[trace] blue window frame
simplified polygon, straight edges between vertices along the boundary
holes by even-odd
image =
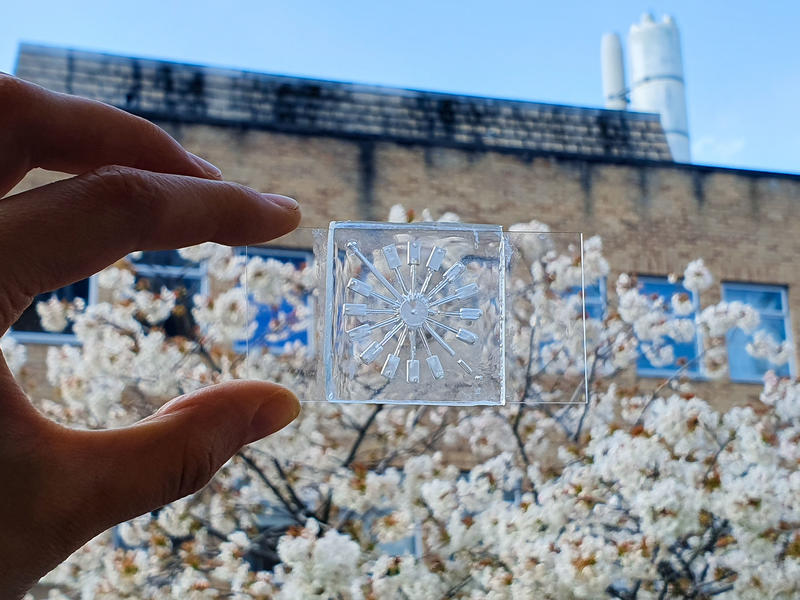
[[[683,373],[692,378],[702,378],[702,368],[701,361],[697,360],[701,352],[701,340],[696,331],[694,338],[687,342],[677,342],[666,335],[665,342],[673,348],[674,358],[673,363],[663,366],[654,366],[647,358],[644,352],[640,352],[637,362],[637,374],[646,377],[668,377],[674,375],[676,371],[688,364]],[[671,300],[674,294],[685,294],[690,297],[695,309],[690,314],[680,316],[696,323],[696,317],[699,307],[699,296],[694,292],[687,290],[681,282],[671,283],[666,277],[646,276],[638,276],[640,292],[654,300],[662,297],[664,304],[664,311],[668,317],[674,315]]]
[[[176,306],[182,306],[187,310],[175,312],[160,325],[168,336],[178,336],[193,337],[195,324],[191,312],[194,295],[208,293],[208,283],[206,265],[183,259],[177,250],[161,250],[136,253],[128,257],[134,269],[136,285],[156,293],[164,287],[177,293]]]
[[[249,301],[257,306],[256,323],[256,329],[249,341],[234,344],[234,349],[238,352],[245,352],[248,346],[260,346],[268,348],[272,352],[278,354],[282,353],[287,343],[298,342],[307,347],[309,351],[313,351],[313,337],[308,333],[314,329],[310,326],[296,331],[287,328],[277,339],[267,339],[267,334],[274,338],[275,333],[271,324],[276,319],[291,321],[292,305],[284,299],[278,307],[257,303],[251,297]],[[294,265],[298,269],[304,268],[313,261],[313,252],[303,249],[290,249],[284,248],[251,246],[237,249],[238,254],[247,253],[248,257],[258,256],[265,259],[269,258]],[[306,295],[304,299],[307,306],[314,300],[310,295]]]
[[[71,301],[81,297],[87,305],[95,303],[97,298],[97,284],[93,276],[50,292],[37,295],[29,307],[25,309],[18,319],[12,326],[9,333],[20,343],[54,344],[79,344],[78,340],[72,331],[71,323],[61,332],[50,332],[43,329],[36,308],[38,302],[46,301],[55,295],[58,299]]]
[[[750,306],[759,313],[760,321],[757,331],[764,331],[778,342],[792,341],[787,289],[783,286],[729,282],[724,282],[723,287],[723,299],[727,302],[739,301]],[[745,348],[751,341],[755,332],[747,333],[739,328],[735,328],[727,333],[727,345],[730,379],[735,382],[752,383],[761,383],[766,372],[772,369],[779,377],[795,376],[794,359],[782,365],[771,364],[767,359],[752,357]]]

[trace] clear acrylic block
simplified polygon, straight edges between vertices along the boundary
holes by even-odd
[[[505,302],[506,242],[500,226],[437,222],[412,224],[336,222],[330,224],[325,255],[325,287],[322,353],[325,398],[331,402],[456,405],[500,405],[505,403]]]

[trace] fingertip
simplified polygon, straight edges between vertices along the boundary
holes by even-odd
[[[299,203],[293,198],[278,194],[256,192],[261,201],[261,205],[264,209],[259,220],[250,222],[250,224],[259,228],[253,237],[249,235],[243,236],[251,240],[245,243],[266,243],[294,231],[301,223],[302,215]],[[245,230],[240,227],[236,232],[237,236],[242,236]],[[251,193],[251,188],[245,188]]]
[[[263,438],[283,428],[294,420],[300,414],[300,403],[295,394],[285,387],[269,382],[238,380],[204,388],[192,393],[174,399],[164,405],[150,417],[146,418],[143,422],[165,417],[189,409],[203,407],[221,409],[227,412],[239,410],[241,415],[251,415],[244,437],[246,444]]]
[[[279,194],[263,193],[262,197],[273,204],[290,211],[295,211],[299,210],[299,203],[293,198]]]
[[[187,153],[192,160],[209,179],[222,180],[222,173],[220,169],[208,161],[192,153],[187,151]]]
[[[299,203],[293,198],[279,194],[267,193],[261,193],[261,199],[272,208],[276,208],[280,210],[279,220],[273,220],[271,225],[276,226],[280,223],[279,229],[283,231],[277,235],[283,235],[297,228],[301,223],[302,215]]]
[[[296,396],[288,389],[276,386],[264,399],[252,418],[248,432],[246,444],[263,438],[282,429],[294,420],[300,414],[300,403]]]

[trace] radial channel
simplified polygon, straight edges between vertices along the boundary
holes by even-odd
[[[414,384],[420,382],[420,361],[417,355],[420,346],[431,375],[435,380],[445,378],[446,372],[439,357],[432,348],[432,344],[444,351],[469,375],[474,371],[442,336],[451,333],[457,341],[470,345],[478,342],[478,336],[470,330],[449,324],[454,320],[473,322],[482,317],[482,309],[457,305],[479,294],[476,282],[458,286],[459,278],[467,269],[459,260],[442,272],[446,249],[436,246],[432,247],[426,261],[422,262],[422,243],[414,238],[405,244],[405,265],[396,244],[389,244],[380,250],[388,270],[384,273],[364,254],[356,241],[350,240],[346,246],[381,285],[380,291],[361,279],[351,278],[346,286],[361,302],[344,303],[343,315],[356,318],[361,324],[347,331],[350,339],[363,347],[358,356],[364,364],[373,364],[386,354],[380,373],[388,380],[395,379],[401,364],[401,355],[406,355],[406,382]]]

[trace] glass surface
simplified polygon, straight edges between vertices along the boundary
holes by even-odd
[[[780,289],[767,289],[761,286],[746,287],[739,285],[724,285],[724,299],[729,302],[738,301],[751,306],[758,311],[781,312],[784,310],[783,301],[783,295]]]
[[[781,365],[776,365],[764,358],[757,358],[747,352],[747,345],[753,341],[753,334],[749,334],[736,327],[727,334],[727,343],[730,377],[732,381],[736,381],[758,383],[762,381],[765,373],[770,370],[774,371],[779,377],[790,377],[790,366],[788,362]],[[777,342],[786,341],[786,324],[783,317],[768,317],[762,316],[760,324],[757,330],[766,332]]]
[[[678,369],[691,376],[699,376],[701,372],[701,365],[698,359],[699,351],[699,337],[695,334],[689,341],[677,340],[668,335],[663,335],[663,340],[654,345],[661,347],[670,347],[674,359],[666,364],[653,364],[644,351],[641,351],[637,363],[637,370],[640,375],[649,376],[661,376],[674,373]],[[680,283],[670,283],[667,278],[639,277],[640,293],[647,297],[655,305],[651,309],[662,313],[664,319],[679,318],[694,322],[696,315],[696,309],[679,317],[674,312],[672,305],[672,297],[677,294],[686,294],[696,306],[697,299],[694,293],[688,290]],[[648,346],[640,341],[640,349],[644,350]]]
[[[606,277],[602,277],[591,283],[586,283],[582,294],[587,318],[596,319],[602,319],[606,313]],[[576,295],[581,296],[581,286],[572,286],[565,295]]]
[[[769,286],[757,284],[728,283],[723,285],[723,299],[728,302],[738,301],[748,305],[759,312],[760,322],[755,331],[746,332],[736,327],[727,333],[726,340],[731,381],[756,383],[760,383],[767,371],[771,370],[781,377],[789,377],[791,373],[790,361],[778,366],[765,358],[752,356],[747,350],[747,346],[751,343],[758,332],[763,332],[770,336],[777,343],[787,341],[787,327],[788,311],[785,305],[786,289],[779,286]]]
[[[282,353],[286,351],[286,345],[297,343],[304,346],[309,344],[309,333],[308,328],[304,326],[300,330],[295,329],[299,322],[294,313],[294,306],[285,300],[276,305],[269,305],[255,302],[251,298],[251,305],[257,308],[255,319],[257,325],[253,334],[246,342],[237,342],[235,348],[240,351],[246,351],[247,347],[262,346],[269,348],[271,352]]]
[[[271,303],[259,302],[250,294],[247,300],[256,311],[255,318],[256,326],[252,336],[247,340],[236,342],[233,347],[240,352],[246,352],[249,347],[263,346],[273,353],[283,354],[298,344],[308,348],[313,338],[309,333],[313,328],[313,319],[304,320],[297,315],[296,306],[285,298],[280,298]],[[271,259],[293,266],[298,272],[313,264],[313,252],[306,250],[252,246],[238,249],[238,254],[251,258]],[[309,293],[302,295],[304,306],[310,310],[313,296]]]

